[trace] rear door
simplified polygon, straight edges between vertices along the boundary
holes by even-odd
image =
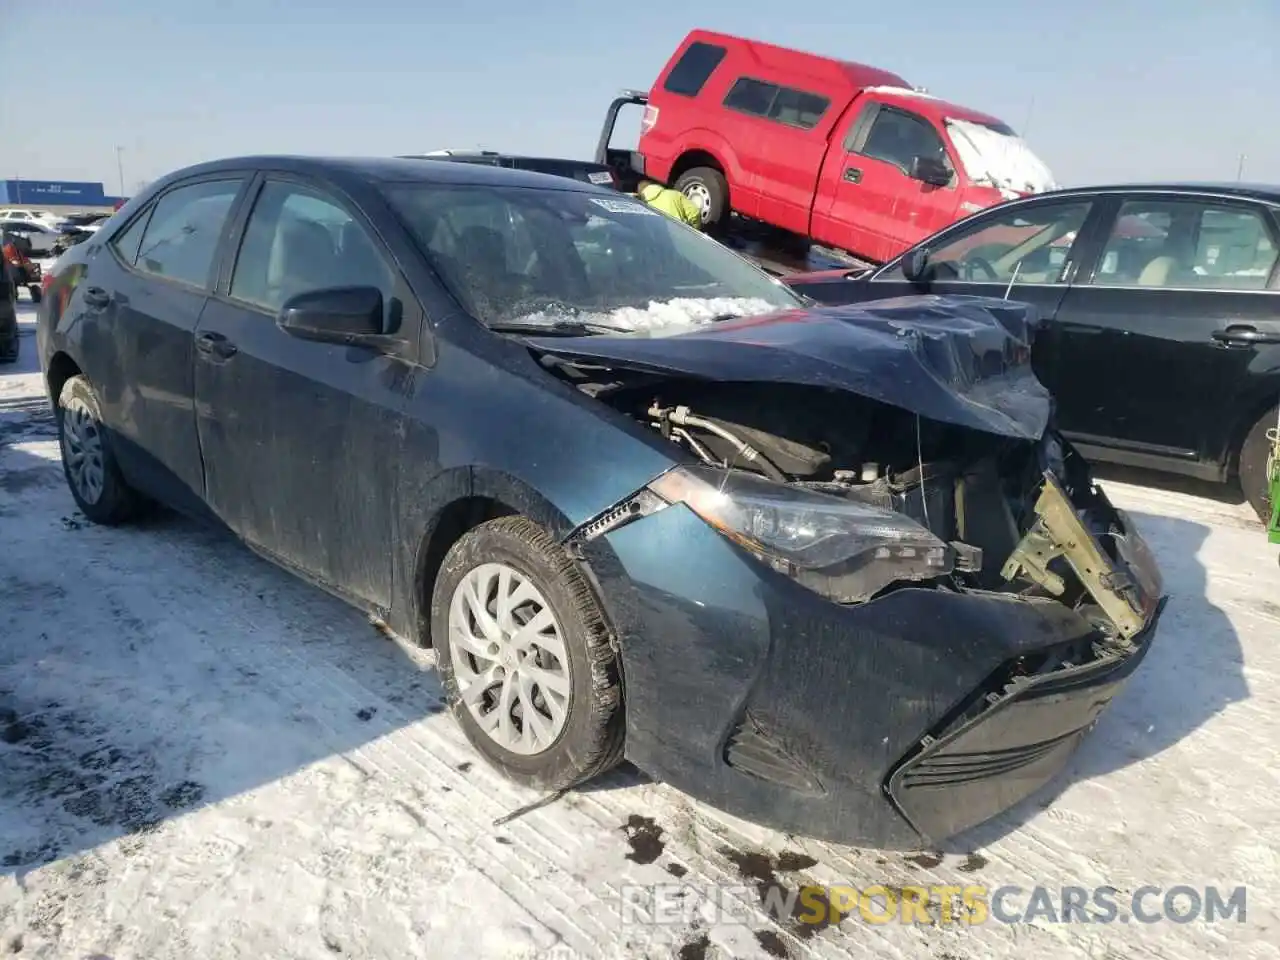
[[[218,515],[245,539],[305,575],[354,600],[386,607],[390,597],[392,499],[403,384],[416,359],[421,313],[378,234],[353,203],[331,186],[271,173],[261,181],[243,227],[232,269],[226,271],[197,329],[196,394],[209,500]],[[301,340],[286,333],[274,322],[285,300],[299,293],[340,286],[373,286],[384,292],[386,341],[355,347]]]
[[[211,287],[218,252],[228,233],[228,225],[249,179],[247,174],[230,173],[175,184],[142,210],[103,247],[88,252],[85,275],[76,288],[85,371],[98,392],[106,420],[119,436],[114,450],[131,484],[184,510],[202,511],[204,487],[195,421],[193,373],[193,334]]]
[[[887,261],[908,247],[953,222],[960,201],[955,166],[938,131],[928,119],[905,108],[869,99],[850,125],[840,147],[844,154],[839,168],[828,175],[825,218],[833,227],[843,227],[858,246],[852,251],[875,261]],[[943,188],[929,185],[908,176],[916,156],[938,159],[952,171],[952,182]]]
[[[1280,368],[1280,294],[1276,289],[1276,263],[1280,242],[1273,217],[1266,208],[1245,200],[1146,194],[1112,198],[1106,237],[1059,308],[1055,346],[1062,429],[1094,455],[1142,463],[1145,457],[1184,462],[1188,472],[1214,476],[1245,407],[1252,407],[1255,371]]]

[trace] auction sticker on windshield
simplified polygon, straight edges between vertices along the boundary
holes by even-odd
[[[600,206],[610,212],[617,213],[656,216],[662,215],[637,202],[593,197],[591,202]]]

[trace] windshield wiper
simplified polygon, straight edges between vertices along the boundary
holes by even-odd
[[[496,332],[525,333],[549,336],[585,336],[601,334],[633,333],[633,329],[575,320],[561,320],[548,323],[525,322],[516,320],[492,323],[487,325],[489,330]]]

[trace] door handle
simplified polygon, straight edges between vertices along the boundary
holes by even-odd
[[[1280,333],[1269,333],[1258,329],[1250,325],[1232,325],[1216,331],[1212,335],[1213,341],[1228,347],[1245,347],[1260,344],[1280,343]]]
[[[222,334],[207,331],[196,338],[196,349],[202,353],[220,359],[226,359],[236,354],[239,349]]]
[[[861,169],[849,167],[845,169],[843,176],[844,181],[855,184],[861,183],[862,173]]]
[[[111,295],[101,287],[92,286],[85,289],[83,296],[85,303],[91,307],[100,308],[108,306],[111,301]]]

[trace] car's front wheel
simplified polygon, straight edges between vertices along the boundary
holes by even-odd
[[[1273,408],[1263,415],[1259,421],[1251,428],[1241,448],[1239,459],[1239,479],[1242,490],[1248,500],[1264,523],[1269,522],[1271,515],[1271,505],[1267,467],[1273,446],[1268,432],[1277,428],[1280,408]]]
[[[126,483],[118,467],[109,432],[104,426],[97,396],[87,379],[77,374],[66,381],[58,397],[57,424],[65,476],[73,498],[82,513],[97,524],[114,525],[134,518],[144,506],[144,499]]]
[[[496,768],[520,784],[548,790],[565,789],[605,771],[620,760],[623,740],[623,712],[619,668],[604,615],[591,588],[574,561],[542,527],[523,517],[504,517],[484,523],[463,536],[447,553],[433,590],[431,628],[438,669],[450,707],[472,745]]]

